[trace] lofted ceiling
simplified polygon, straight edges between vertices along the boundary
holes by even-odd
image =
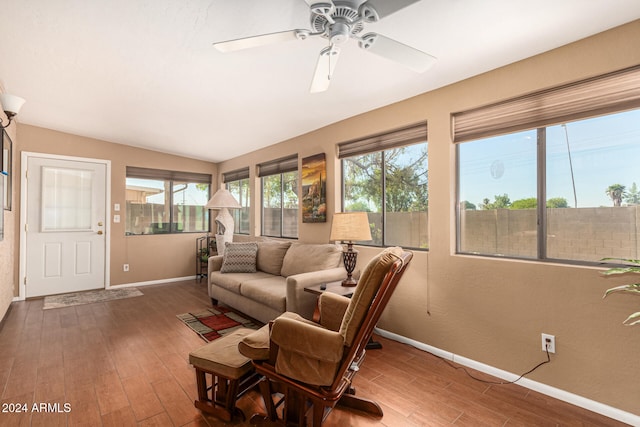
[[[309,29],[309,9],[305,0],[2,0],[0,11],[0,81],[4,90],[28,100],[17,118],[19,122],[112,142],[216,162],[222,161],[300,135],[341,120],[523,59],[640,18],[640,0],[422,0],[366,27],[366,32],[377,32],[435,56],[438,60],[432,68],[420,74],[360,49],[353,39],[343,48],[328,91],[310,95],[309,88],[319,51],[328,45],[324,38],[297,40],[224,54],[212,47],[214,42],[300,28]]]

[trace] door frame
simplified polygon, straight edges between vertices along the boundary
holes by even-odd
[[[107,238],[104,239],[105,243],[104,278],[104,289],[110,289],[110,253],[111,231],[111,161],[103,159],[89,158],[42,153],[22,151],[21,156],[20,187],[20,235],[19,258],[19,293],[18,300],[25,300],[26,296],[26,288],[25,284],[27,263],[26,262],[26,234],[27,212],[27,172],[28,162],[30,158],[42,158],[52,160],[61,160],[85,162],[104,164],[106,169],[105,208],[105,233]]]

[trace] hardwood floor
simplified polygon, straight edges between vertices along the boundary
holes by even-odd
[[[175,315],[209,306],[205,283],[188,282],[141,287],[144,296],[114,301],[43,311],[43,299],[14,303],[0,330],[0,399],[3,409],[12,413],[0,412],[0,426],[219,426],[228,425],[249,426],[248,422],[225,423],[215,418],[203,415],[192,405],[196,395],[195,374],[188,362],[189,352],[205,343],[177,319]],[[359,394],[375,399],[383,407],[385,414],[381,420],[337,408],[328,417],[325,426],[440,426],[449,424],[475,426],[554,426],[558,425],[615,426],[623,424],[515,385],[491,386],[476,381],[432,355],[400,343],[378,338],[383,344],[383,350],[371,350],[354,384]],[[253,390],[238,401],[248,419],[254,412],[264,412],[260,395]],[[27,406],[27,412],[16,412],[16,404]]]

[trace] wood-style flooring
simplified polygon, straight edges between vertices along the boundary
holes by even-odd
[[[192,405],[196,395],[195,375],[187,360],[189,352],[205,343],[177,318],[178,314],[210,306],[205,284],[190,281],[141,287],[144,296],[115,301],[42,311],[43,299],[13,303],[0,331],[0,401],[5,412],[0,412],[0,426],[217,426],[228,425],[249,426],[248,422],[225,423],[215,418],[203,415]],[[381,420],[338,408],[329,415],[324,426],[441,426],[445,425],[490,426],[555,426],[559,425],[610,426],[623,425],[615,421],[515,385],[493,386],[478,382],[434,356],[404,344],[380,338],[383,350],[371,350],[354,384],[359,394],[378,401],[386,413]],[[260,395],[253,390],[238,401],[247,418],[263,409]]]

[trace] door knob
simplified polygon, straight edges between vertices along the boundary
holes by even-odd
[[[98,226],[103,226],[103,222],[99,221],[101,222],[98,222]]]
[[[104,233],[102,232],[104,231],[101,230],[97,231],[98,236],[99,235],[102,235]]]

